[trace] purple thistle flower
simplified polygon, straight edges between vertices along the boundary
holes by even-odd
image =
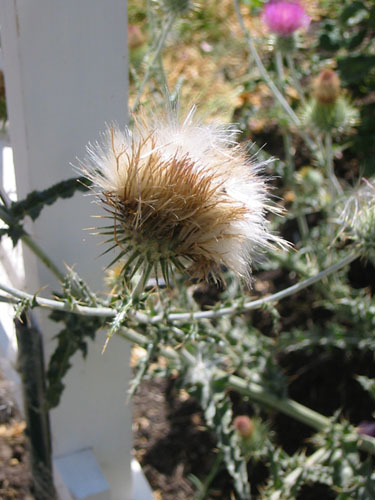
[[[270,31],[281,36],[291,36],[297,29],[309,26],[310,18],[306,13],[305,9],[298,1],[282,0],[270,0],[265,6],[262,16],[262,20],[266,24]]]
[[[371,436],[371,437],[375,437],[375,421],[362,421],[357,428],[357,433],[359,434]]]

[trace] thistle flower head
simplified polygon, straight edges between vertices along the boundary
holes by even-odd
[[[361,421],[359,425],[356,430],[358,434],[365,435],[373,437],[375,437],[375,421]]]
[[[193,122],[193,109],[181,123],[175,115],[162,120],[142,119],[136,121],[135,129],[122,131],[115,127],[110,128],[104,135],[102,142],[88,148],[88,156],[81,168],[90,180],[111,221],[105,228],[98,228],[98,233],[106,234],[111,249],[117,249],[118,253],[112,264],[120,259],[124,262],[124,271],[130,269],[132,274],[142,267],[154,270],[156,277],[161,273],[168,283],[172,268],[187,270],[191,277],[206,279],[210,275],[217,279],[221,278],[221,267],[225,266],[244,278],[249,278],[251,260],[258,251],[283,241],[270,233],[265,215],[270,206],[267,200],[267,191],[264,180],[257,175],[260,168],[247,160],[245,149],[233,141],[233,129]]]
[[[263,21],[271,32],[281,36],[291,36],[294,32],[300,28],[305,28],[309,25],[310,19],[302,5],[296,0],[295,1],[289,0],[271,0],[266,3],[262,16]]]

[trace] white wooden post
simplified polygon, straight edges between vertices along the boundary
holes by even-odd
[[[108,122],[127,123],[127,21],[126,0],[0,0],[1,43],[3,54],[11,143],[13,148],[18,198],[23,198],[30,190],[47,188],[54,183],[75,175],[70,164],[85,156],[85,145],[96,138]],[[73,366],[64,381],[66,386],[60,406],[51,412],[52,441],[61,498],[96,500],[144,500],[151,498],[150,490],[137,485],[138,493],[132,493],[131,463],[131,408],[125,402],[129,376],[129,344],[119,339],[112,339],[105,354],[101,354],[105,334],[101,333],[95,342],[89,342],[89,353],[84,361],[79,353],[72,360]],[[91,216],[95,210],[90,198],[77,193],[73,198],[62,200],[44,210],[39,219],[27,228],[38,242],[62,269],[65,264],[72,265],[94,290],[103,289],[103,261],[96,259],[99,251],[94,237],[83,229],[94,225]],[[42,295],[56,290],[57,284],[51,273],[24,247],[26,287],[31,293],[48,284]],[[43,334],[47,360],[55,346],[54,336],[59,327],[47,320],[45,313],[39,317]]]

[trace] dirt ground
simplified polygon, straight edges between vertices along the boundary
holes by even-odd
[[[9,388],[9,385],[0,373],[0,500],[32,500],[32,496],[30,492],[30,477],[27,446],[27,439],[25,435],[25,424],[15,404]]]

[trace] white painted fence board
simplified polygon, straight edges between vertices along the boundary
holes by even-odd
[[[87,0],[0,0],[0,18],[11,141],[13,147],[18,195],[22,198],[31,190],[49,187],[52,183],[76,175],[70,164],[76,162],[76,157],[83,158],[87,141],[95,140],[108,122],[127,123],[127,53],[126,0],[93,1]],[[51,412],[53,447],[55,456],[72,453],[90,447],[110,487],[112,500],[137,500],[131,494],[131,409],[125,402],[129,376],[129,345],[120,339],[112,339],[104,356],[100,353],[105,338],[103,333],[95,343],[90,342],[88,358],[84,361],[79,353],[73,357],[73,367],[65,379],[66,387],[60,406]],[[103,267],[108,262],[95,259],[99,252],[95,239],[82,229],[94,225],[91,216],[95,210],[88,197],[77,193],[73,198],[61,201],[45,209],[36,223],[28,226],[38,242],[62,268],[64,262],[76,269],[94,289],[103,288]],[[25,248],[26,287],[33,292],[48,283],[48,293],[56,287],[56,280]],[[55,346],[54,336],[59,328],[49,322],[45,315],[40,315],[47,360]]]

